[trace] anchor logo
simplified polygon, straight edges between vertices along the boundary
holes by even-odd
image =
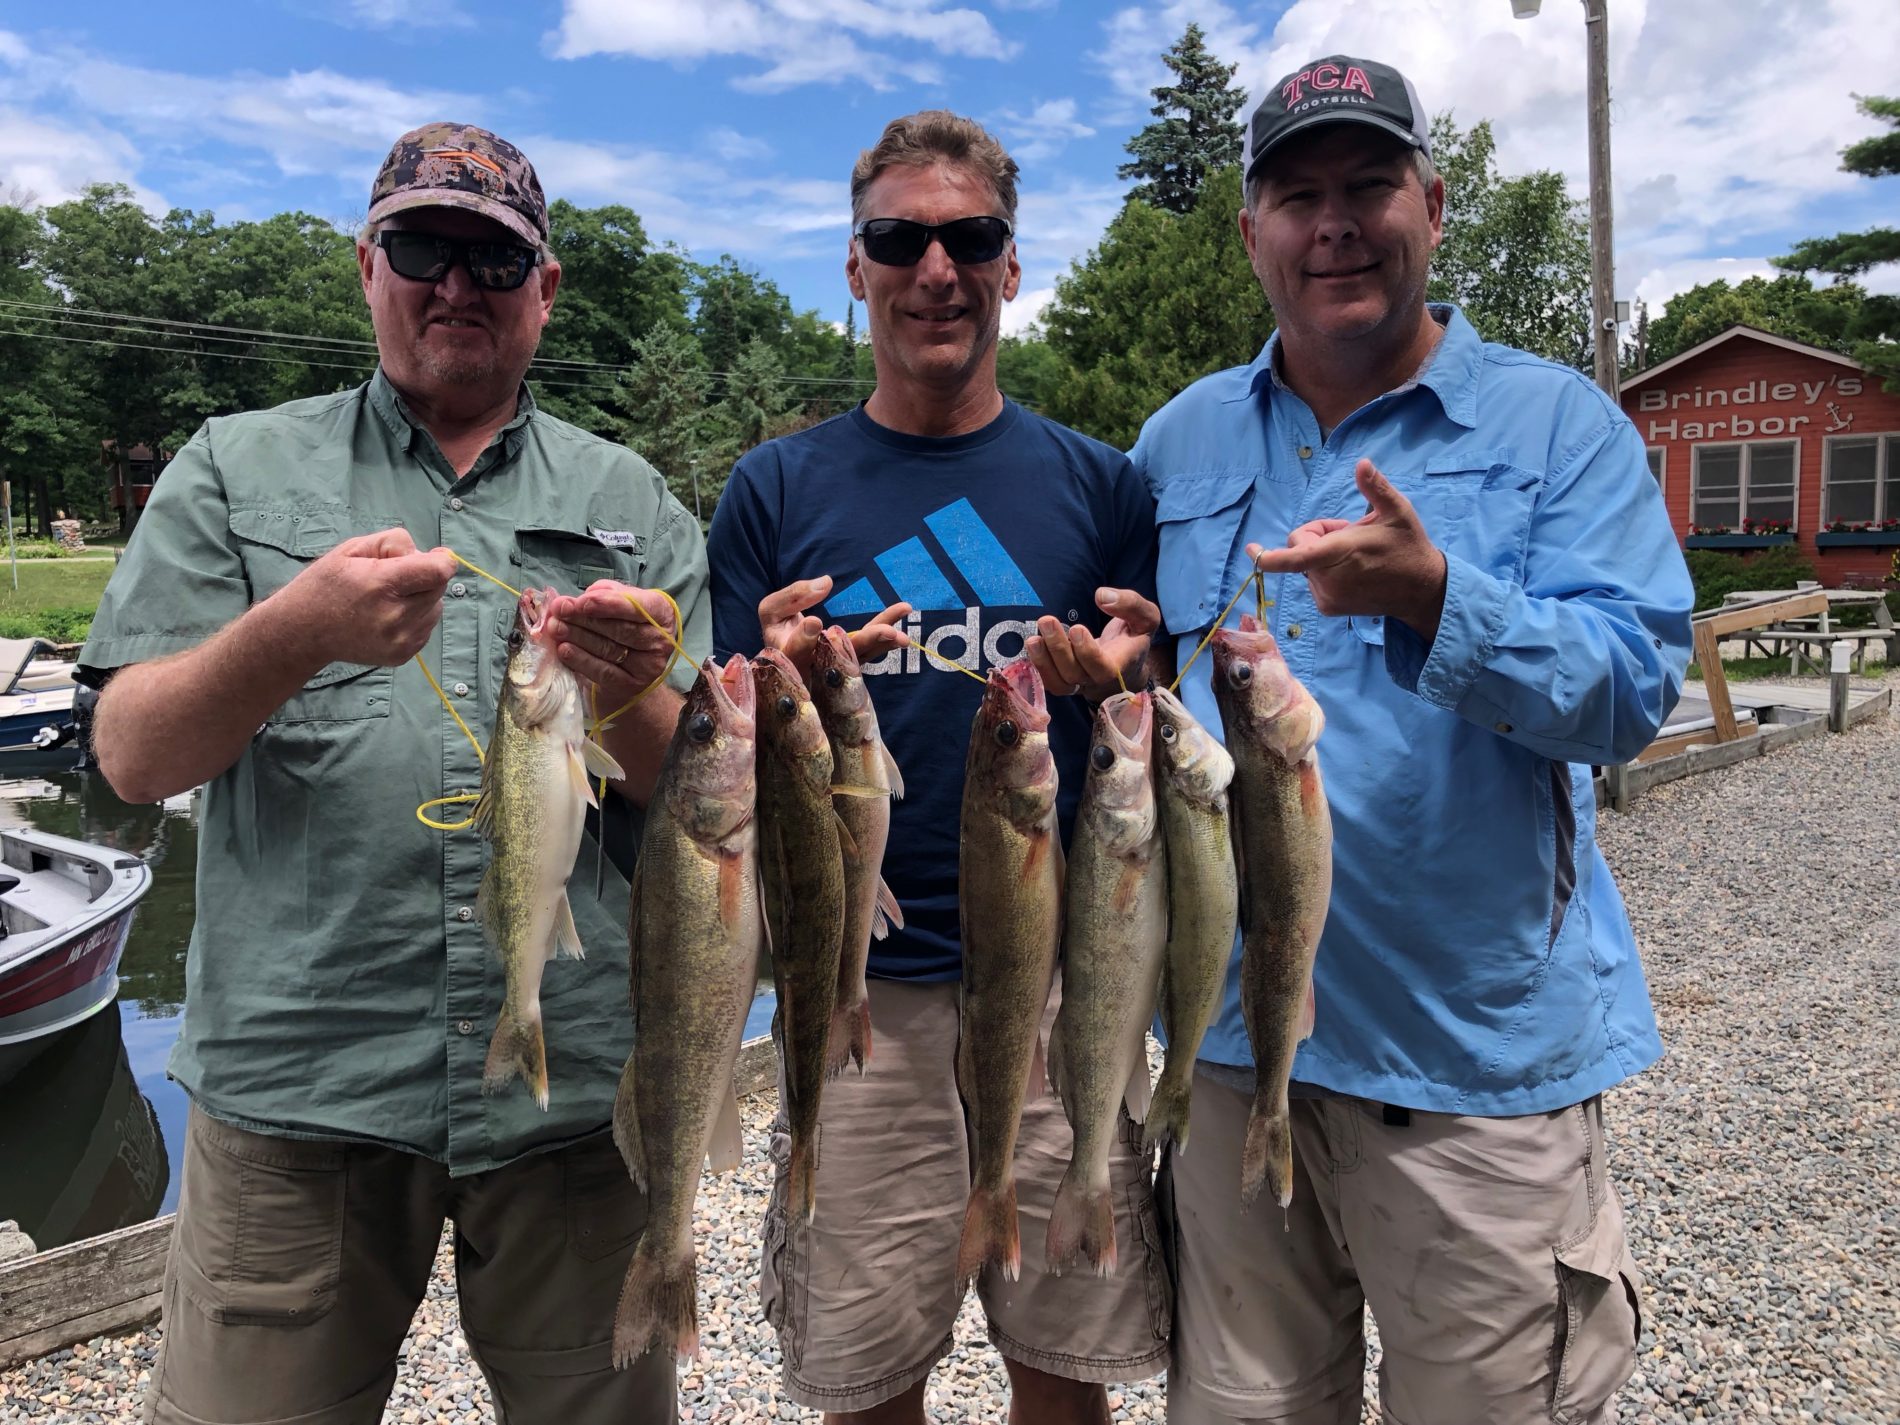
[[[1832,433],[1849,429],[1853,425],[1854,415],[1850,413],[1843,414],[1837,403],[1833,401],[1827,401],[1824,406],[1830,417],[1832,423],[1825,428],[1826,433]]]

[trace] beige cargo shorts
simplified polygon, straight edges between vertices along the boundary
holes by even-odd
[[[509,1425],[645,1425],[677,1418],[674,1364],[668,1352],[650,1352],[621,1372],[611,1364],[611,1329],[622,1278],[646,1210],[606,1132],[460,1180],[427,1158],[372,1144],[300,1141],[254,1133],[209,1117],[193,1107],[189,1115],[181,1194],[164,1285],[160,1352],[146,1403],[146,1420],[161,1425],[293,1421],[300,1425],[377,1425],[395,1381],[405,1332],[429,1285],[445,1218],[453,1219],[461,1330]]]
[[[1160,1185],[1176,1258],[1177,1318],[1167,1403],[1171,1425],[1279,1422],[1283,1425],[1360,1425],[1364,1388],[1364,1309],[1369,1303],[1383,1346],[1378,1385],[1385,1425],[1610,1425],[1616,1395],[1635,1367],[1641,1281],[1626,1245],[1622,1208],[1607,1175],[1599,1099],[1542,1115],[1489,1119],[1397,1110],[1347,1097],[1293,1102],[1294,1198],[1286,1212],[1266,1196],[1242,1211],[1239,1164],[1251,1093],[1202,1069],[1194,1078],[1188,1149],[1169,1155]]]
[[[874,980],[869,984],[874,1056],[862,1078],[852,1066],[826,1085],[821,1108],[815,1219],[809,1224],[786,1221],[789,1138],[781,1119],[771,1146],[777,1171],[764,1233],[761,1290],[765,1315],[780,1337],[785,1394],[806,1407],[838,1412],[867,1409],[908,1391],[950,1352],[962,1296],[955,1279],[955,1261],[971,1179],[970,1146],[954,1070],[958,1033],[958,985]],[[1096,1384],[1136,1380],[1159,1373],[1167,1365],[1171,1296],[1146,1158],[1139,1152],[1139,1129],[1126,1123],[1111,1166],[1116,1206],[1117,1270],[1106,1279],[1087,1272],[1053,1276],[1042,1267],[1049,1212],[1070,1155],[1073,1134],[1052,1090],[1025,1107],[1015,1158],[1022,1262],[1020,1281],[988,1268],[976,1282],[993,1343],[1007,1358],[1053,1375]]]

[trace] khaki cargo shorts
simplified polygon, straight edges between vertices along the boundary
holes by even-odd
[[[1380,1397],[1385,1425],[1606,1425],[1615,1419],[1614,1397],[1635,1367],[1641,1282],[1626,1245],[1622,1209],[1607,1176],[1599,1099],[1547,1114],[1499,1119],[1387,1110],[1351,1097],[1293,1101],[1294,1199],[1285,1212],[1265,1194],[1246,1212],[1239,1205],[1240,1157],[1251,1093],[1202,1069],[1193,1080],[1189,1148],[1169,1155],[1160,1186],[1174,1233],[1179,1311],[1167,1402],[1171,1425],[1280,1422],[1284,1425],[1360,1425],[1364,1388],[1364,1308],[1370,1305],[1381,1338]]]
[[[962,1296],[955,1280],[955,1261],[971,1179],[970,1148],[954,1071],[958,1032],[958,985],[871,981],[873,1057],[862,1079],[852,1066],[824,1087],[818,1148],[816,1216],[811,1224],[786,1222],[789,1139],[782,1118],[772,1139],[776,1176],[764,1233],[761,1290],[766,1317],[779,1333],[786,1395],[807,1407],[839,1412],[867,1409],[910,1390],[950,1351]],[[1026,1107],[1016,1149],[1022,1271],[1015,1283],[991,1267],[976,1282],[992,1341],[1007,1358],[1056,1376],[1098,1384],[1143,1379],[1165,1368],[1170,1330],[1171,1296],[1146,1160],[1139,1150],[1139,1130],[1126,1123],[1110,1171],[1116,1195],[1117,1271],[1106,1279],[1084,1272],[1055,1277],[1043,1270],[1043,1246],[1055,1190],[1067,1167],[1073,1137],[1057,1096],[1051,1090]]]

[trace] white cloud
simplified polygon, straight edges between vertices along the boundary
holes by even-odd
[[[30,56],[30,50],[26,43],[12,32],[0,31],[0,61],[12,65],[23,64]]]
[[[1693,287],[1718,280],[1725,280],[1732,286],[1751,277],[1772,278],[1780,274],[1765,257],[1738,258],[1730,257],[1694,257],[1660,264],[1634,277],[1626,271],[1624,280],[1632,289],[1633,296],[1643,301],[1653,316],[1661,314],[1670,299]]]
[[[343,0],[342,4],[330,10],[328,17],[341,24],[354,28],[382,30],[413,26],[424,28],[471,28],[475,22],[472,16],[451,0]]]
[[[560,27],[547,38],[553,57],[571,59],[606,54],[687,64],[711,57],[726,56],[768,61],[768,68],[733,80],[735,87],[756,92],[778,91],[812,83],[862,82],[875,89],[889,89],[898,77],[920,83],[940,83],[943,73],[928,57],[908,59],[861,46],[859,40],[920,47],[930,56],[1004,60],[1016,52],[979,10],[944,7],[944,0],[708,0],[685,6],[674,0],[566,0]]]
[[[129,186],[142,207],[153,213],[163,213],[167,206],[159,196],[137,182],[139,151],[124,136],[95,125],[73,127],[52,123],[10,108],[0,108],[0,180],[9,198],[28,198],[49,205],[73,198],[91,183],[116,182]]]
[[[1095,129],[1076,120],[1077,102],[1072,97],[1042,102],[1026,115],[1005,109],[1000,116],[998,127],[1011,142],[1012,156],[1022,163],[1038,162],[1052,158],[1061,152],[1072,139],[1093,136]]]
[[[722,127],[710,131],[705,138],[706,147],[725,162],[736,163],[766,159],[773,155],[771,144],[755,136],[742,133],[732,127]]]
[[[1054,298],[1053,286],[1027,290],[1020,290],[1015,300],[1004,307],[1001,316],[1001,334],[1005,336],[1020,336],[1028,329],[1037,325],[1044,309]]]

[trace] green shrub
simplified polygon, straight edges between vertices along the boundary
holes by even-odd
[[[1767,550],[1739,553],[1716,550],[1686,550],[1685,557],[1696,592],[1695,610],[1699,612],[1720,606],[1727,594],[1741,590],[1793,588],[1798,581],[1817,578],[1813,565],[1792,547],[1776,547]]]
[[[68,549],[51,539],[15,537],[14,554],[19,559],[72,557],[75,552]],[[97,551],[87,550],[81,552],[92,553]]]
[[[48,609],[30,613],[0,615],[0,639],[39,638],[55,643],[82,643],[88,635],[95,610],[69,607]]]

